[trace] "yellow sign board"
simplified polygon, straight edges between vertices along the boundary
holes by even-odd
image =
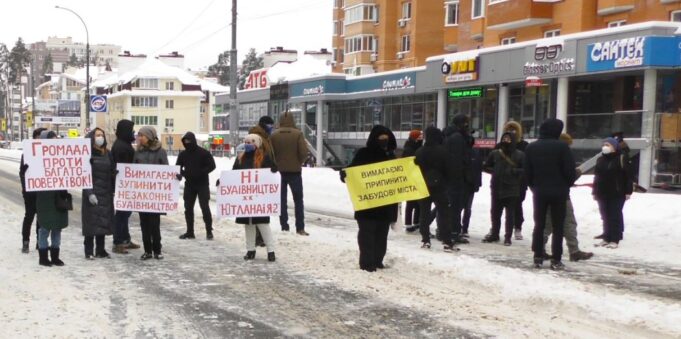
[[[33,113],[29,111],[29,112],[26,113],[26,125],[29,127],[33,126]]]
[[[7,124],[6,119],[2,118],[4,119],[0,119],[1,121],[1,126],[0,130],[2,131],[6,131],[7,129]]]
[[[69,129],[68,132],[68,138],[77,138],[79,137],[79,133],[77,129]]]
[[[428,190],[419,167],[414,162],[414,157],[409,157],[387,161],[361,166],[346,168],[346,183],[354,210],[358,211],[406,201],[422,199],[429,196]]]

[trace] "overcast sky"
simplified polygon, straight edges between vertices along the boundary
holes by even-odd
[[[230,48],[231,31],[229,25],[231,18],[231,0],[116,0],[102,1],[80,0],[1,0],[0,5],[0,40],[11,48],[20,36],[25,42],[46,41],[48,36],[73,37],[75,41],[85,42],[85,32],[83,26],[74,15],[63,10],[54,9],[56,4],[76,11],[85,21],[89,30],[91,43],[110,43],[122,46],[122,50],[152,55],[177,51],[185,55],[185,65],[193,69],[215,63],[219,53]],[[332,0],[238,0],[238,48],[240,62],[248,48],[254,47],[260,53],[272,47],[279,46],[298,50],[301,55],[304,50],[317,50],[321,48],[331,48],[332,12]]]

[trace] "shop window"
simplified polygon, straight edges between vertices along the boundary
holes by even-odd
[[[446,3],[445,4],[445,25],[448,26],[454,26],[458,25],[459,7],[459,1],[457,0],[455,1],[450,1]]]
[[[484,0],[472,0],[472,19],[476,19],[479,18],[484,17]]]
[[[483,88],[483,96],[479,98],[457,99],[452,98],[448,99],[447,108],[447,122],[451,123],[454,117],[459,114],[463,114],[469,117],[470,121],[470,128],[478,132],[478,137],[484,139],[495,139],[497,104],[497,98],[498,96],[497,89],[493,87]]]
[[[523,128],[523,133],[525,138],[537,138],[539,135],[539,127],[542,122],[549,117],[550,111],[551,88],[549,84],[538,87],[533,87],[527,88],[523,86],[515,86],[510,88],[509,109],[509,118],[520,123]]]
[[[675,22],[681,22],[681,10],[676,10],[678,11],[672,11],[670,15],[670,21]]]

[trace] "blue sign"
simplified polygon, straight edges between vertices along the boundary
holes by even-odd
[[[291,97],[300,97],[317,96],[327,94],[347,94],[377,91],[387,91],[414,88],[416,81],[416,71],[407,71],[405,72],[398,72],[385,75],[370,75],[357,78],[343,79],[334,79],[316,80],[307,82],[292,84],[290,86],[290,91]]]
[[[327,94],[337,94],[345,92],[345,79],[325,79],[293,84],[290,84],[289,89],[290,97],[304,97],[319,96]]]
[[[105,113],[108,109],[107,98],[106,96],[96,95],[91,95],[90,98],[90,112],[100,113]]]
[[[586,68],[587,72],[595,72],[606,71],[636,67],[668,67],[681,66],[681,37],[675,37],[641,36],[641,37],[626,38],[600,42],[589,45],[587,49],[587,58]]]

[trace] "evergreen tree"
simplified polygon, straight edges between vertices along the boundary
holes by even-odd
[[[78,67],[79,63],[79,61],[74,52],[70,57],[66,65],[69,66],[74,67]]]
[[[31,52],[27,50],[22,38],[19,38],[10,53],[10,65],[9,63],[10,70],[9,81],[13,84],[19,84],[21,81],[21,76],[26,75],[25,68],[29,65]]]
[[[212,77],[216,77],[221,85],[228,86],[229,84],[229,77],[230,69],[229,65],[230,53],[229,51],[224,51],[223,53],[219,54],[217,63],[209,66],[207,76]]]
[[[7,82],[8,79],[9,65],[10,58],[9,60],[10,53],[5,44],[0,43],[0,116],[5,117],[6,111],[8,83]]]
[[[245,84],[251,71],[263,68],[263,57],[256,54],[255,49],[251,48],[245,57],[242,63],[242,66],[240,70],[238,86],[239,89],[244,89]]]
[[[48,77],[47,74],[50,74],[54,72],[53,65],[53,60],[51,54],[52,53],[48,53],[43,63],[44,82],[45,80],[46,82]]]

